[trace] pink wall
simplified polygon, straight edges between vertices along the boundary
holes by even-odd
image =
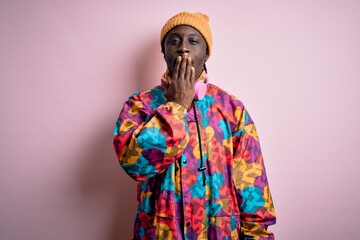
[[[58,240],[62,239],[91,240],[129,239],[136,207],[135,184],[118,166],[112,146],[113,125],[125,99],[136,90],[147,88],[159,82],[159,77],[165,69],[158,42],[160,28],[169,17],[182,10],[206,12],[210,16],[214,39],[214,50],[208,64],[211,81],[228,90],[243,100],[255,121],[260,135],[269,178],[278,216],[278,224],[270,229],[276,232],[277,239],[292,240],[317,239],[356,239],[360,210],[359,138],[360,98],[358,92],[360,85],[360,2],[356,0],[290,1],[271,0],[223,1],[173,1],[169,0],[135,1],[63,1],[20,1],[1,0],[0,8],[0,240]]]

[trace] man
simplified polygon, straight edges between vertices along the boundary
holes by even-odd
[[[138,181],[137,190],[138,207],[134,229],[133,239],[274,239],[274,235],[266,230],[268,226],[275,223],[276,219],[257,134],[254,124],[247,111],[239,100],[218,87],[208,82],[205,64],[211,54],[212,46],[212,37],[207,16],[201,13],[181,12],[168,20],[162,29],[160,39],[161,47],[167,66],[167,70],[161,79],[161,84],[150,90],[135,93],[124,105],[115,127],[114,135],[114,147],[121,165],[129,176]]]

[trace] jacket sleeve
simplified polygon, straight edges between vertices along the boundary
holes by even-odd
[[[235,115],[237,123],[233,136],[233,161],[234,179],[237,197],[239,205],[241,218],[241,239],[248,240],[252,239],[256,240],[275,239],[274,234],[267,230],[268,226],[276,223],[275,213],[264,164],[259,141],[255,126],[250,116],[244,108],[237,108]]]
[[[113,144],[120,164],[128,175],[137,181],[145,181],[154,176],[163,172],[180,157],[184,149],[188,142],[184,120],[187,110],[182,106],[173,102],[168,102],[159,106],[155,111],[150,112],[140,100],[135,97],[131,98],[125,103],[115,126],[114,133],[114,140]]]

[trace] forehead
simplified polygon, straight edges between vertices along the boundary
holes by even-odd
[[[192,27],[187,25],[181,25],[173,28],[168,32],[166,37],[168,37],[172,35],[192,35],[197,36],[203,38],[203,37],[199,31]]]

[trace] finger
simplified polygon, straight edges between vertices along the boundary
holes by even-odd
[[[186,71],[185,76],[185,80],[188,82],[190,82],[191,76],[191,70],[192,66],[191,61],[191,57],[188,57],[187,60]]]
[[[185,78],[185,74],[186,70],[187,59],[186,55],[183,55],[182,60],[180,65],[179,74],[178,78],[184,79]]]
[[[163,80],[161,80],[162,84],[162,87],[163,85],[164,89],[168,89],[169,85],[169,83],[167,81]]]
[[[175,66],[173,70],[172,78],[173,82],[175,79],[175,82],[178,78],[179,71],[180,65],[182,58],[181,56],[178,56],[176,60]]]
[[[191,74],[190,81],[191,85],[194,85],[195,83],[195,68],[193,67],[191,67]]]

